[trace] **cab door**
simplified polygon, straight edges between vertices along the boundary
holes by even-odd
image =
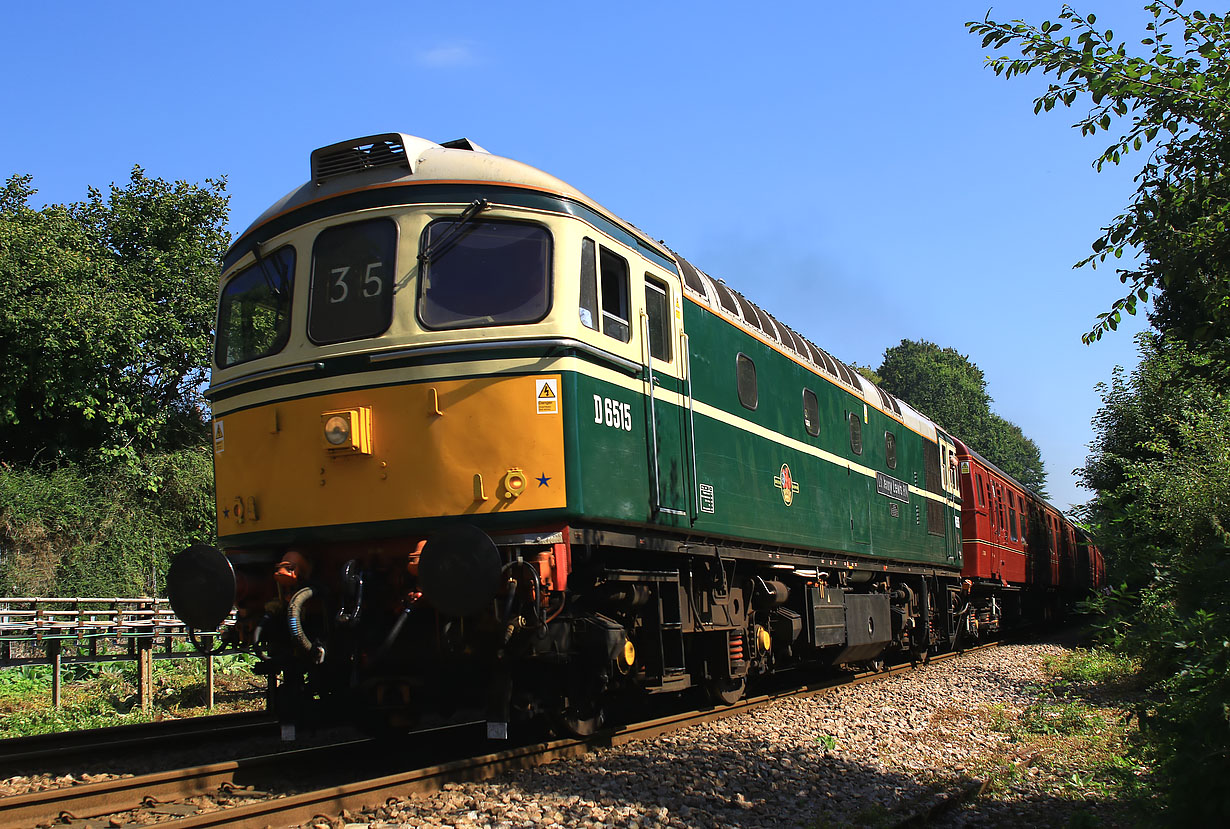
[[[946,558],[960,566],[962,553],[962,541],[959,508],[956,503],[960,496],[955,445],[947,435],[939,431],[938,436],[942,487],[946,502],[944,512],[944,530]]]
[[[678,283],[665,275],[647,271],[644,280],[644,304],[641,316],[642,352],[646,413],[650,501],[654,520],[675,524],[689,519],[693,476],[691,465],[692,452],[688,451],[690,384],[685,372],[688,356],[682,329],[682,298]]]

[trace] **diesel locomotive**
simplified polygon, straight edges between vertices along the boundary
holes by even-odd
[[[311,153],[311,180],[274,204],[235,241],[222,264],[211,387],[219,548],[195,544],[174,559],[167,590],[177,612],[193,628],[210,631],[237,607],[228,645],[256,650],[286,718],[317,700],[383,723],[409,723],[425,713],[479,707],[497,738],[516,719],[546,718],[579,735],[601,726],[610,702],[698,688],[718,702],[733,703],[753,678],[804,663],[879,665],[887,657],[921,658],[1029,616],[1055,611],[1100,579],[1097,549],[1057,512],[922,414],[882,390],[744,297],[561,180],[463,140],[441,144],[396,132],[342,142]]]

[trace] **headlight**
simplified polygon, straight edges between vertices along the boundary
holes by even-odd
[[[371,455],[372,418],[370,406],[356,406],[356,407],[322,412],[320,416],[322,428],[322,447],[333,457],[353,455]]]
[[[325,423],[324,428],[325,437],[328,443],[335,446],[340,446],[344,444],[349,440],[351,431],[351,425],[348,417],[341,415],[335,415],[328,418]]]

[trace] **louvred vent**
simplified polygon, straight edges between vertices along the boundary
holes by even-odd
[[[401,166],[409,170],[411,166],[399,134],[390,134],[359,139],[355,142],[322,148],[312,153],[312,181],[318,186],[328,180],[370,169]]]

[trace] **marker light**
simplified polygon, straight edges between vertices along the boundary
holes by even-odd
[[[514,467],[509,469],[502,481],[502,495],[507,500],[511,500],[520,496],[526,489],[527,479],[522,470]]]

